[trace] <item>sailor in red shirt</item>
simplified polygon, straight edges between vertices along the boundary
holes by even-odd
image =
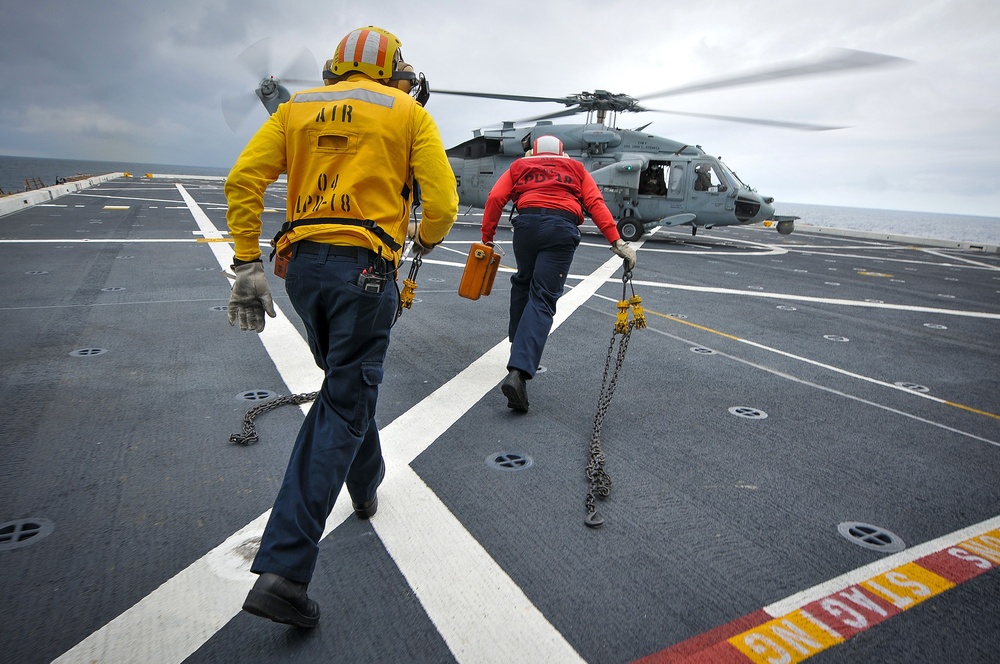
[[[510,278],[512,283],[508,336],[513,345],[507,367],[509,373],[502,383],[502,391],[508,400],[508,407],[521,412],[529,410],[525,383],[535,375],[552,324],[558,298],[562,295],[566,278],[581,237],[579,228],[587,213],[612,246],[611,250],[625,260],[625,270],[632,270],[636,261],[635,251],[621,239],[612,216],[597,185],[581,163],[564,155],[562,143],[555,136],[539,136],[527,156],[516,161],[497,181],[489,194],[482,223],[482,241],[487,244],[492,244],[502,211],[508,201],[514,200],[518,215],[512,219],[514,252],[518,271]]]

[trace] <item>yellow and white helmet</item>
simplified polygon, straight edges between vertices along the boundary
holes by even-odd
[[[350,72],[360,72],[371,78],[393,84],[397,81],[411,83],[416,79],[413,69],[403,61],[400,50],[401,42],[395,35],[383,29],[373,26],[352,30],[338,44],[333,58],[329,59],[327,68],[323,73],[325,79],[336,79]],[[409,92],[409,85],[395,85]]]

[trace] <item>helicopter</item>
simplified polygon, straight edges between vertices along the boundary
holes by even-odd
[[[435,89],[438,94],[530,102],[562,103],[566,109],[519,121],[536,124],[518,128],[518,122],[503,122],[499,129],[475,130],[473,138],[446,151],[454,172],[461,205],[482,208],[493,185],[515,160],[523,156],[537,136],[552,135],[562,141],[566,155],[583,163],[601,190],[623,239],[637,241],[652,227],[690,226],[693,236],[699,229],[759,223],[774,225],[780,235],[792,234],[797,216],[775,214],[774,198],[762,195],[741,180],[720,158],[707,154],[701,147],[643,132],[649,124],[631,130],[615,128],[617,114],[628,112],[658,112],[808,131],[828,131],[844,127],[644,108],[640,102],[674,95],[854,69],[886,66],[905,62],[903,58],[864,51],[838,49],[814,62],[785,64],[752,73],[665,90],[639,98],[598,90],[561,97],[545,97]],[[586,112],[585,124],[555,124],[550,120]]]
[[[446,151],[453,170],[461,206],[482,208],[495,182],[515,160],[525,155],[535,137],[548,134],[561,140],[566,154],[584,164],[597,184],[624,240],[636,241],[652,228],[689,226],[693,236],[700,229],[762,223],[774,226],[780,235],[792,234],[797,216],[775,214],[774,197],[764,196],[742,181],[720,158],[710,155],[700,146],[643,132],[650,123],[631,130],[616,128],[618,114],[630,112],[653,112],[808,131],[830,131],[844,127],[646,108],[639,102],[664,97],[798,77],[815,76],[849,70],[897,65],[910,62],[897,56],[847,49],[838,49],[812,62],[786,63],[765,69],[665,90],[636,98],[603,90],[554,97],[433,89],[436,94],[564,105],[565,109],[518,121],[503,121],[498,129],[474,129],[474,137]],[[286,77],[264,75],[254,92],[270,114],[291,95],[281,82],[307,84],[313,83]],[[267,71],[266,39],[249,47],[239,58],[253,72]],[[246,113],[243,98],[222,99],[227,122],[235,130]],[[588,114],[584,124],[554,124],[551,119],[584,113]],[[311,54],[302,53],[289,72],[314,64]],[[418,87],[425,103],[432,89],[421,72]]]
[[[487,197],[497,178],[530,147],[534,136],[551,135],[561,140],[566,154],[583,163],[602,192],[622,238],[628,241],[638,240],[653,226],[667,227],[689,225],[694,236],[698,229],[768,221],[776,222],[779,234],[791,234],[796,216],[775,215],[774,198],[762,196],[748,186],[719,158],[708,155],[701,148],[634,130],[613,129],[603,124],[558,125],[543,119],[533,126],[519,129],[507,122],[499,131],[483,133],[447,151],[454,172],[461,204],[479,208],[485,207]]]

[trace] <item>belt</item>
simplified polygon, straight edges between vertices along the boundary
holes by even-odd
[[[580,219],[578,215],[568,211],[559,209],[543,208],[524,208],[522,209],[518,209],[518,214],[529,214],[555,216],[566,219],[578,224],[580,223]]]
[[[367,248],[345,245],[337,245],[322,243],[306,240],[301,240],[293,243],[293,257],[302,256],[321,256],[325,250],[327,255],[337,256],[369,258],[373,260],[378,257],[374,252]]]

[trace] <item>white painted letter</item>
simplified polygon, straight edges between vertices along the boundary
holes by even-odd
[[[973,563],[977,567],[981,569],[990,569],[992,566],[990,562],[986,559],[975,555],[963,549],[956,547],[948,549],[948,553],[952,556],[965,561]]]
[[[824,610],[832,616],[841,620],[844,624],[857,629],[865,629],[868,625],[868,620],[861,614],[838,600],[831,598],[827,598],[821,601],[821,605]],[[850,617],[841,617],[846,613]]]
[[[767,659],[772,664],[791,664],[792,660],[790,654],[773,641],[765,636],[756,633],[752,633],[744,638],[744,644],[759,655],[767,655],[769,651],[774,651],[776,655]]]
[[[851,590],[839,593],[841,596],[857,605],[870,610],[884,617],[888,615],[886,611],[865,594],[859,587],[853,587]]]

